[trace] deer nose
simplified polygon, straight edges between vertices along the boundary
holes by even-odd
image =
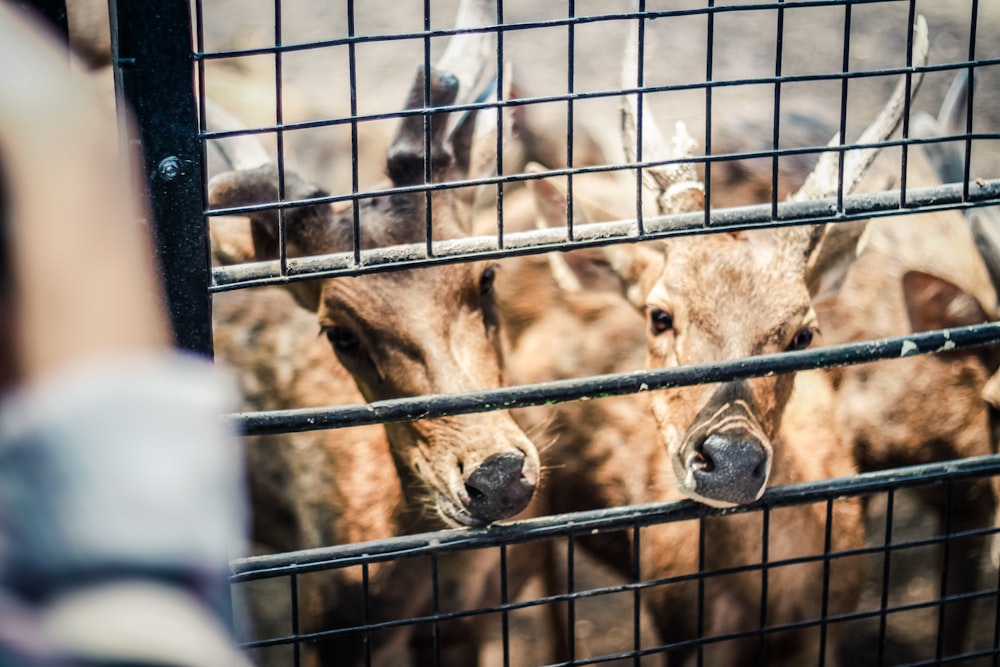
[[[465,486],[468,497],[467,510],[476,518],[486,523],[509,517],[525,508],[533,495],[535,484],[524,475],[525,455],[519,451],[493,455],[482,462],[466,477]]]
[[[750,503],[758,498],[767,479],[769,470],[768,453],[756,440],[727,437],[711,433],[697,444],[687,464],[695,482],[695,491],[699,496],[736,505]]]

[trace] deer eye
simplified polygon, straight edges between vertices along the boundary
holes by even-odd
[[[350,352],[356,350],[359,345],[359,340],[356,335],[346,328],[340,327],[328,327],[323,330],[328,340],[335,349],[344,352]]]
[[[809,326],[798,331],[793,338],[787,348],[789,351],[800,350],[804,349],[810,346],[814,338],[815,330]]]
[[[485,268],[480,278],[479,289],[481,295],[486,296],[492,294],[496,275],[496,265],[491,265]]]
[[[649,319],[651,332],[655,335],[659,335],[673,329],[673,318],[672,314],[659,308],[651,307],[649,310]]]

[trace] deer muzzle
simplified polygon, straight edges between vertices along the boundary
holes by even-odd
[[[760,443],[744,434],[732,433],[726,435],[712,434],[702,439],[685,456],[685,478],[690,481],[689,490],[694,497],[708,504],[725,506],[746,504],[755,501],[763,492],[768,475],[770,457]]]
[[[526,508],[534,494],[538,481],[538,467],[536,459],[519,450],[514,450],[491,455],[473,467],[466,467],[463,474],[452,482],[450,492],[437,492],[437,510],[445,520],[455,525],[477,527],[511,517]]]
[[[747,383],[731,383],[720,387],[698,414],[673,460],[673,464],[679,489],[690,497],[713,506],[724,507],[746,504],[757,500],[763,493],[770,473],[772,454],[770,442],[756,416],[758,411]]]
[[[487,523],[512,516],[525,508],[532,497],[535,487],[535,481],[525,468],[526,457],[522,452],[507,452],[489,457],[473,469],[465,478],[465,489],[468,499],[466,506],[469,513],[478,520]]]

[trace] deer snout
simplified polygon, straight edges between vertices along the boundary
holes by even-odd
[[[509,517],[523,510],[528,504],[534,492],[537,480],[525,470],[526,457],[521,451],[493,455],[483,461],[465,476],[465,489],[468,496],[467,510],[474,518],[486,523]]]
[[[768,451],[755,439],[710,433],[695,445],[686,461],[688,476],[693,483],[693,495],[709,504],[738,505],[750,503],[757,499],[762,493],[769,474],[770,462]]]

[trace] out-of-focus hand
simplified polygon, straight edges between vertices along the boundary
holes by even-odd
[[[169,338],[160,289],[156,281],[147,228],[138,222],[145,217],[137,186],[129,180],[118,138],[117,121],[83,78],[70,73],[66,51],[17,10],[0,2],[0,163],[5,177],[16,310],[14,321],[16,357],[21,378],[29,379],[88,358],[167,347]]]

